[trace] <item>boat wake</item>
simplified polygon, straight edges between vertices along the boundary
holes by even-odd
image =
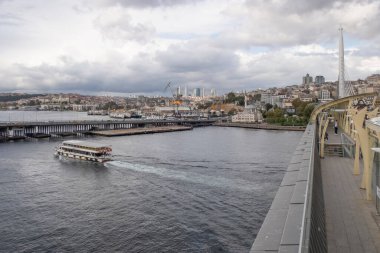
[[[116,160],[104,163],[105,166],[109,168],[114,167],[120,168],[124,168],[130,170],[143,173],[149,173],[157,175],[161,177],[184,181],[193,183],[197,183],[213,187],[230,188],[235,190],[246,191],[252,191],[257,190],[260,188],[245,180],[234,179],[230,179],[222,177],[205,175],[198,173],[187,171],[182,171],[176,170],[160,167],[156,167],[148,165],[140,164],[136,164],[124,161],[114,161]]]

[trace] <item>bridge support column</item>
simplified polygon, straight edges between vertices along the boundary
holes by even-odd
[[[355,154],[354,167],[353,174],[356,175],[360,175],[360,160],[359,162],[360,156],[359,158],[360,150],[360,144],[358,134],[356,134],[355,143]]]
[[[324,149],[325,139],[324,137],[326,133],[327,128],[329,124],[329,119],[330,119],[327,114],[325,117],[324,123],[323,121],[324,126],[323,124],[322,135],[320,141],[320,157],[323,158],[324,158]]]
[[[364,166],[362,179],[361,186],[362,189],[366,189],[366,200],[372,200],[372,192],[371,188],[372,182],[372,167],[373,159],[374,155],[371,149],[372,145],[372,142],[369,136],[367,128],[362,126],[366,119],[366,115],[369,117],[374,117],[378,113],[378,108],[370,112],[369,113],[365,107],[364,109],[360,110],[357,114],[353,115],[353,119],[355,127],[358,136],[357,141],[359,141],[362,152],[363,158],[363,162]],[[355,154],[355,162],[358,158],[359,154]]]

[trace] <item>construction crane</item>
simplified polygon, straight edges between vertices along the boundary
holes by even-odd
[[[171,85],[171,84],[170,80],[167,85],[166,85],[164,90],[165,92],[169,89],[171,91],[173,99],[170,103],[175,107],[175,112],[174,116],[178,117],[182,117],[181,116],[178,110],[179,105],[183,104],[182,103],[182,99],[181,101],[182,95],[175,91]]]

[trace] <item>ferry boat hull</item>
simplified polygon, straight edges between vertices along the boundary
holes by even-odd
[[[111,157],[111,152],[112,150],[110,146],[103,145],[95,143],[86,142],[84,141],[72,140],[70,141],[64,141],[56,150],[54,154],[61,159],[64,158],[68,158],[80,160],[87,161],[102,163],[112,160]]]
[[[102,163],[113,160],[110,158],[99,158],[87,156],[75,154],[71,154],[67,152],[57,150],[55,153],[55,156],[61,159],[64,158],[69,158],[79,160],[96,162],[101,163]]]

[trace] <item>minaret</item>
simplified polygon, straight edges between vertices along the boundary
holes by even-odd
[[[339,49],[339,75],[338,80],[339,84],[338,89],[338,97],[341,98],[346,96],[345,86],[344,73],[344,52],[343,33],[343,29],[341,26],[339,29],[340,34]]]

